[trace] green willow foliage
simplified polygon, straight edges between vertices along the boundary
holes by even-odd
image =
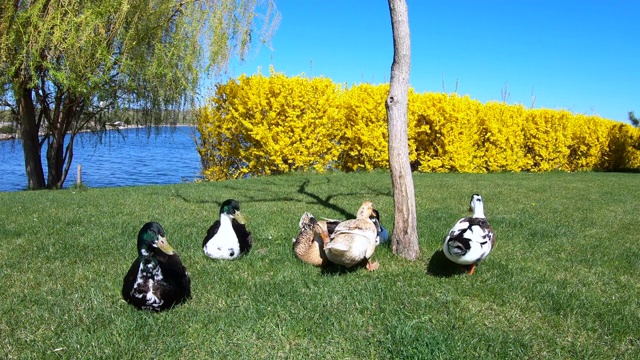
[[[14,120],[20,124],[29,189],[62,187],[73,156],[74,135],[87,128],[102,128],[109,117],[124,120],[125,116],[135,114],[135,122],[148,124],[175,123],[182,109],[193,106],[203,77],[220,75],[233,55],[244,58],[253,42],[267,43],[280,19],[272,0],[89,0],[18,0],[0,2],[0,106],[10,109]],[[45,184],[41,157],[42,147],[46,147],[48,176]],[[64,145],[66,136],[70,134],[68,145]]]
[[[209,180],[214,180],[283,173],[291,171],[313,169],[320,172],[334,170],[348,171],[388,169],[387,119],[384,103],[389,90],[388,85],[361,84],[345,88],[325,78],[288,77],[271,69],[269,76],[258,75],[244,76],[217,86],[215,94],[200,111],[198,122],[200,141],[198,147],[203,163],[203,176]],[[505,171],[527,171],[538,172],[556,170],[573,171],[640,169],[640,152],[632,146],[640,140],[640,129],[603,118],[547,109],[526,109],[522,106],[495,102],[484,104],[470,98],[440,93],[416,93],[410,90],[408,114],[409,157],[413,169],[422,172],[454,172],[477,173]]]

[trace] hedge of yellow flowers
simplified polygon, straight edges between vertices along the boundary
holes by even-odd
[[[198,148],[203,164],[203,174],[206,180],[219,180],[314,169],[319,172],[330,170],[352,171],[388,168],[388,140],[385,104],[389,85],[362,84],[349,87],[337,84],[326,78],[288,77],[271,69],[268,77],[261,74],[241,77],[216,86],[215,93],[200,110],[198,118],[199,143]],[[510,105],[499,102],[481,103],[468,97],[438,93],[415,93],[410,89],[408,111],[409,156],[413,170],[424,172],[461,172],[476,173],[506,171],[528,171],[537,172],[555,170],[574,171],[640,169],[640,129],[602,118],[549,109],[527,109],[520,105]]]

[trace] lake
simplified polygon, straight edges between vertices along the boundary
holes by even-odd
[[[101,136],[91,133],[81,133],[77,135],[74,145],[74,157],[64,188],[76,183],[77,165],[82,164],[82,182],[88,187],[93,188],[126,186],[171,184],[192,181],[200,176],[201,164],[194,140],[197,135],[195,128],[190,126],[165,126],[153,128],[132,128],[108,131]],[[21,139],[0,141],[0,191],[20,191],[27,187]],[[47,173],[45,152],[43,148],[43,163],[46,179]]]

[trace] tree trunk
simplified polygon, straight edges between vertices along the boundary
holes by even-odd
[[[47,148],[47,156],[48,174],[47,183],[49,188],[61,188],[66,178],[67,172],[64,168],[67,158],[65,155],[65,139],[70,126],[75,119],[78,103],[73,96],[67,94],[66,96],[62,95],[56,96],[62,100],[57,102],[50,124],[50,130],[51,136]],[[72,149],[71,144],[68,149]]]
[[[35,190],[40,190],[46,188],[41,158],[41,150],[39,142],[39,127],[36,121],[36,115],[32,95],[32,91],[28,87],[18,85],[20,87],[16,94],[16,99],[18,103],[18,111],[20,118],[20,129],[24,155],[28,189]]]
[[[411,56],[408,11],[406,0],[388,0],[393,31],[394,57],[391,69],[390,88],[388,97],[385,103],[388,117],[389,149],[389,158],[394,196],[394,228],[391,241],[392,249],[395,254],[410,260],[415,260],[420,254],[417,232],[417,222],[415,200],[415,193],[409,158],[408,145],[408,92]]]
[[[65,132],[60,134],[56,131],[52,135],[52,139],[47,146],[47,154],[46,152],[48,175],[47,180],[48,188],[56,189],[61,188],[64,181],[63,177],[64,153]]]

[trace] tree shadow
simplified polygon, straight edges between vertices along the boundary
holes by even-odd
[[[340,214],[343,219],[352,219],[356,217],[356,213],[348,210],[336,204],[332,201],[339,196],[387,196],[392,197],[392,193],[376,190],[371,187],[366,187],[364,191],[356,192],[336,192],[323,197],[307,189],[311,181],[306,178],[298,187],[296,192],[304,198],[296,196],[270,196],[268,191],[261,191],[258,196],[245,192],[242,197],[241,205],[248,203],[273,203],[284,202],[305,203],[311,205],[319,205],[324,208],[332,210]],[[172,196],[187,203],[198,204],[212,204],[217,208],[228,198],[213,199],[206,199],[191,197],[176,190]],[[220,186],[230,190],[234,193],[242,192],[244,189],[236,184],[227,183]],[[280,186],[277,184],[270,184],[268,180],[264,180],[270,186]],[[325,180],[327,183],[331,182],[330,178]]]
[[[314,201],[313,203],[317,204],[329,209],[333,210],[342,214],[345,219],[355,218],[355,214],[352,213],[341,207],[331,203],[331,201],[335,196],[340,194],[327,195],[324,199],[320,196],[307,190],[307,186],[310,181],[306,179],[298,188],[297,192],[310,198]]]
[[[229,199],[229,197],[222,197],[217,200],[196,200],[188,198],[182,194],[173,194],[173,196],[187,203],[196,204],[214,204],[218,209],[225,200]],[[248,198],[243,200],[240,202],[241,208],[244,203],[263,202],[297,202],[300,200],[295,198],[289,197],[283,197],[263,199],[258,199],[247,197]],[[237,197],[236,200],[241,201],[237,199]]]
[[[470,266],[460,265],[455,263],[451,261],[445,256],[444,251],[440,249],[435,252],[430,259],[427,268],[426,273],[433,276],[440,277],[449,277],[461,274],[468,273]]]

